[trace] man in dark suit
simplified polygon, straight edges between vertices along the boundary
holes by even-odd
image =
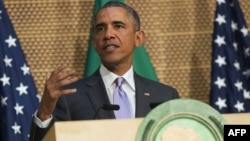
[[[121,77],[125,80],[121,87],[125,92],[129,105],[127,106],[130,110],[128,118],[143,117],[147,115],[153,107],[149,106],[154,103],[159,103],[173,99],[179,98],[177,90],[164,84],[141,77],[133,70],[132,61],[133,52],[134,48],[139,46],[145,42],[145,35],[143,31],[140,30],[140,20],[136,11],[124,3],[114,2],[109,2],[100,9],[95,16],[93,24],[94,30],[93,43],[95,48],[101,59],[101,65],[95,73],[89,77],[79,80],[75,76],[75,71],[67,71],[67,66],[63,65],[52,72],[50,76],[47,77],[44,91],[41,103],[39,109],[34,115],[34,119],[31,131],[30,140],[37,141],[42,139],[54,121],[59,121],[93,119],[112,119],[116,118],[114,111],[102,110],[103,105],[116,104],[114,101],[115,81],[117,77]]]

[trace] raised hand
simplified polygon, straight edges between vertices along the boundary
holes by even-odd
[[[79,79],[76,77],[76,73],[74,70],[68,71],[66,70],[67,66],[65,65],[59,66],[56,70],[52,71],[50,75],[46,77],[46,80],[44,90],[42,97],[41,103],[38,111],[37,116],[42,122],[50,117],[55,107],[57,101],[59,97],[70,94],[74,94],[77,90],[76,88],[72,89],[63,89],[64,86],[68,85],[77,81]]]

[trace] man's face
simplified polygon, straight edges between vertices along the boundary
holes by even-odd
[[[112,67],[119,65],[129,65],[130,67],[132,60],[133,50],[136,45],[136,41],[137,37],[136,36],[137,32],[134,29],[134,22],[130,16],[128,14],[126,10],[120,7],[109,7],[104,9],[100,10],[96,16],[96,17],[94,25],[94,33],[93,42],[95,49],[99,55],[101,59],[103,64],[107,67]]]

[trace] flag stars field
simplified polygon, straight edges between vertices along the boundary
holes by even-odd
[[[22,127],[15,122],[13,126],[11,126],[14,131],[14,134],[21,134],[21,130],[19,129]]]
[[[233,46],[236,52],[237,50],[238,52],[238,45],[236,41],[235,43],[234,41]]]
[[[224,1],[226,0],[217,0],[217,3],[220,5],[226,2]]]
[[[232,21],[231,26],[232,30],[234,31],[238,30],[238,26],[236,22]]]
[[[7,77],[7,76],[4,72],[3,77],[0,78],[0,82],[1,81],[3,86],[8,85],[10,85],[10,77]]]
[[[37,98],[40,103],[41,101],[41,95],[40,94],[36,94],[36,98]]]
[[[246,48],[244,53],[246,57],[250,57],[250,47],[248,48]]]
[[[18,90],[19,92],[20,97],[21,95],[26,94],[27,96],[28,92],[27,93],[28,86],[23,85],[23,83],[20,83],[19,87],[16,88],[17,92]]]
[[[216,62],[219,66],[220,67],[224,65],[226,65],[226,59],[225,61],[226,58],[219,55],[218,54],[218,58],[215,60],[215,64]]]
[[[26,66],[28,65],[24,64],[21,68],[22,72],[23,70],[23,75],[24,75],[28,74],[29,76],[30,72],[30,68]]]
[[[248,34],[248,30],[244,25],[243,28],[240,30],[244,36],[247,36]]]
[[[241,10],[239,2],[236,0],[216,0],[217,3],[215,13],[214,28],[212,44],[212,61],[211,59],[212,66],[211,81],[210,102],[211,106],[218,110],[221,113],[229,113],[246,112],[250,112],[250,47],[250,38],[248,29],[245,23],[244,16]]]
[[[223,78],[217,77],[217,80],[215,81],[215,85],[217,85],[220,90],[222,87],[226,87],[225,78]]]
[[[4,6],[4,2],[0,0],[0,33],[1,31],[0,40],[0,70],[0,98],[1,102],[0,107],[0,123],[1,127],[0,132],[0,141],[28,141],[29,137],[30,129],[33,117],[32,116],[38,108],[40,100],[39,95],[32,77],[32,73],[27,62],[20,43],[13,27],[9,18],[7,11]]]
[[[248,79],[250,76],[250,69],[248,69],[244,71],[243,72],[242,74],[246,76]]]
[[[250,91],[248,91],[244,89],[243,94],[243,95],[245,99],[250,99]]]
[[[226,15],[222,15],[218,14],[216,19],[216,23],[217,21],[219,25],[223,25],[221,24],[226,23],[225,16]]]
[[[243,103],[239,101],[237,101],[237,102],[234,106],[238,111],[239,112],[245,111],[244,107],[244,103]]]
[[[237,61],[235,61],[234,66],[237,71],[241,70],[240,69],[240,63]]]
[[[0,30],[1,28],[0,37],[0,61],[0,70],[0,98],[1,102],[0,109],[0,123],[1,127],[0,134],[0,141],[28,141],[29,137],[30,129],[33,117],[32,116],[38,108],[40,100],[32,75],[32,73],[27,62],[20,43],[15,32],[4,5],[3,1],[0,1]]]
[[[239,91],[243,90],[243,83],[241,81],[237,80],[237,81],[234,85],[237,89]]]
[[[223,99],[219,97],[218,98],[215,104],[219,107],[220,111],[222,108],[226,108],[227,107],[226,103],[226,99]]]
[[[18,39],[11,37],[13,36],[9,35],[9,38],[4,41],[9,44],[8,45],[9,48],[13,46],[14,47],[16,47],[16,40]]]
[[[5,61],[5,66],[8,67],[12,67],[12,63],[10,63],[14,60],[12,58],[8,58],[7,54],[6,56],[5,54],[4,63]]]
[[[7,106],[7,103],[8,97],[5,97],[1,96],[1,101],[2,107],[5,106]]]
[[[24,114],[23,111],[24,106],[20,105],[17,103],[16,104],[14,108],[16,112],[16,115],[20,114]]]
[[[223,36],[217,35],[217,39],[216,37],[215,42],[220,48],[221,46],[226,44],[225,39],[225,37]]]

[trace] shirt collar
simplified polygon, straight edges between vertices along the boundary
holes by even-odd
[[[111,86],[117,77],[123,77],[131,88],[134,90],[135,90],[134,76],[133,66],[129,67],[131,68],[124,74],[125,75],[119,76],[114,73],[110,71],[102,64],[101,63],[100,69],[100,73],[102,78],[104,82],[106,87]]]

